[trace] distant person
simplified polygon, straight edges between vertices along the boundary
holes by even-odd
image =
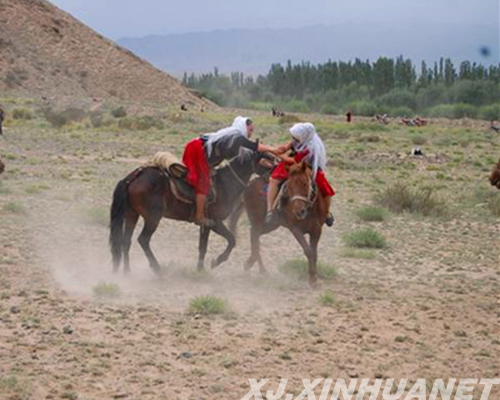
[[[347,123],[351,123],[352,121],[352,112],[350,111],[349,110],[346,114],[346,121]]]
[[[180,108],[181,108],[182,111],[187,111],[187,108],[185,104],[183,103]]]
[[[0,106],[0,134],[4,134],[3,133],[2,125],[4,120],[5,114],[3,109],[1,105]]]

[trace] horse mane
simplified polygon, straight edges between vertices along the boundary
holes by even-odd
[[[296,163],[290,166],[289,171],[289,175],[296,175],[303,172],[308,171],[312,171],[312,169],[309,163],[302,161],[303,162]]]

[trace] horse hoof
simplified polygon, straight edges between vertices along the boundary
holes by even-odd
[[[322,285],[322,283],[316,278],[311,279],[310,277],[309,282],[309,284],[310,288],[316,290],[321,289]]]
[[[244,271],[247,271],[251,269],[253,265],[253,263],[249,260],[247,260],[244,265]]]

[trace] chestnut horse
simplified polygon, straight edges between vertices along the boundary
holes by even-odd
[[[500,159],[499,161],[495,166],[492,172],[490,177],[490,181],[491,185],[497,187],[499,190],[500,188]]]
[[[112,255],[114,272],[118,270],[123,256],[125,273],[130,272],[129,252],[133,232],[140,215],[144,220],[144,226],[138,240],[149,262],[150,266],[155,273],[160,273],[161,269],[157,260],[150,247],[150,241],[162,217],[184,221],[191,221],[194,213],[194,204],[179,199],[172,190],[170,180],[175,179],[157,167],[143,167],[135,170],[118,183],[114,191],[110,215],[110,230],[109,241]],[[208,227],[204,226],[200,227],[198,269],[203,269],[210,230],[224,237],[227,241],[227,247],[212,263],[212,269],[226,261],[235,245],[235,237],[226,227],[223,222],[231,212],[236,204],[240,199],[243,191],[254,172],[261,174],[267,171],[268,166],[263,166],[261,161],[270,159],[269,155],[242,149],[239,156],[230,161],[228,165],[217,170],[213,178],[213,183],[216,193],[215,200],[207,206],[207,216],[214,221],[214,226]]]
[[[246,270],[250,269],[257,260],[261,272],[266,272],[260,254],[260,236],[275,230],[280,226],[287,227],[301,246],[308,260],[308,281],[313,286],[317,280],[317,248],[321,235],[323,225],[328,215],[331,198],[323,195],[313,184],[312,171],[309,165],[305,161],[291,166],[289,170],[289,178],[282,189],[283,193],[280,198],[275,221],[269,224],[265,224],[266,208],[265,188],[267,184],[265,178],[259,177],[251,181],[244,192],[244,201],[247,213],[251,226],[251,254],[245,265]],[[305,234],[309,234],[309,242],[305,239]]]

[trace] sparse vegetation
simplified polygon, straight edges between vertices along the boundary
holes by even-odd
[[[368,260],[373,259],[377,256],[376,255],[375,251],[367,249],[351,248],[345,248],[341,251],[340,255],[343,257],[348,258],[353,258],[364,259]]]
[[[370,248],[381,249],[386,247],[387,245],[385,238],[381,234],[374,230],[370,228],[364,228],[343,235],[342,240],[349,246],[361,248]]]
[[[188,311],[193,314],[203,314],[207,315],[212,314],[220,314],[225,313],[228,309],[227,302],[223,299],[219,298],[215,296],[206,295],[204,296],[198,296],[193,299],[189,302],[189,307]]]
[[[279,267],[281,273],[294,279],[301,280],[306,280],[308,276],[308,264],[307,260],[299,259],[295,259],[287,261]],[[328,280],[333,279],[337,274],[337,270],[332,266],[326,265],[318,261],[317,266],[317,272],[319,277],[323,279]]]
[[[124,107],[123,106],[119,106],[111,111],[112,116],[116,118],[122,118],[128,115]]]
[[[110,283],[102,282],[92,287],[92,291],[95,297],[100,298],[117,298],[121,296],[121,291],[118,285],[113,283]]]
[[[432,189],[412,189],[407,184],[401,183],[397,183],[388,187],[378,198],[379,203],[390,210],[396,213],[408,212],[411,213],[417,213],[426,216],[443,216],[447,215],[447,211],[446,203],[435,194]]]
[[[20,203],[10,201],[5,204],[3,208],[4,211],[17,214],[22,214],[24,211],[24,206]]]
[[[320,303],[324,306],[332,306],[336,303],[336,299],[333,292],[329,290],[327,290],[321,294],[320,295],[318,299]]]
[[[22,120],[29,120],[33,119],[34,116],[31,110],[23,108],[17,108],[12,110],[12,115],[13,119]]]
[[[358,210],[356,214],[360,219],[364,221],[377,222],[385,221],[388,217],[388,213],[385,209],[378,207],[373,206],[369,207],[365,207]]]

